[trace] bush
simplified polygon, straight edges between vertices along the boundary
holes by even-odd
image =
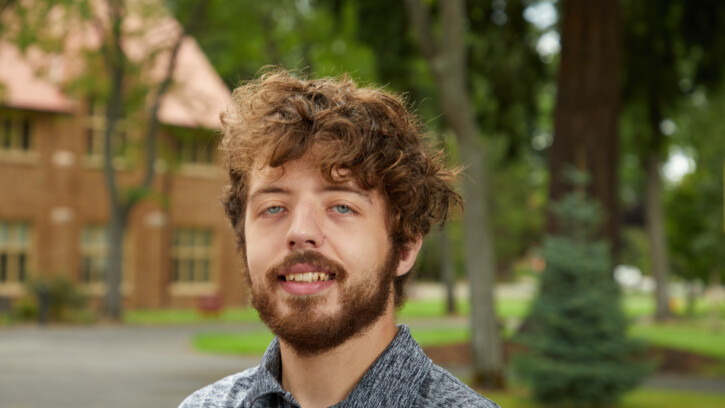
[[[47,302],[47,316],[43,316],[49,321],[67,321],[72,320],[73,315],[84,308],[87,300],[86,296],[79,292],[73,284],[66,277],[55,277],[50,279],[43,278],[29,281],[27,285],[27,291],[30,296],[19,301],[14,308],[14,316],[21,320],[35,320],[40,319],[43,312],[42,301]]]
[[[514,369],[530,386],[535,398],[543,404],[582,407],[602,407],[617,401],[622,394],[638,385],[650,368],[642,359],[644,344],[626,337],[627,322],[620,304],[619,289],[613,278],[609,243],[595,238],[601,217],[598,205],[586,199],[583,186],[579,190],[567,196],[553,207],[559,226],[559,234],[545,238],[543,249],[546,266],[537,296],[534,301],[528,319],[528,330],[518,336],[518,341],[524,344],[528,351],[521,354],[514,360]]]
[[[13,318],[23,321],[28,321],[37,319],[37,305],[35,300],[29,297],[25,297],[20,299],[13,305],[12,314]]]

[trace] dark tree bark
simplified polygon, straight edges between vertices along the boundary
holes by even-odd
[[[110,205],[109,248],[109,260],[107,274],[107,289],[105,307],[105,314],[110,320],[121,321],[123,306],[123,297],[121,291],[123,263],[123,243],[131,211],[152,187],[155,171],[157,135],[159,126],[158,112],[161,101],[173,82],[173,76],[179,51],[184,38],[197,27],[203,16],[209,0],[199,0],[187,24],[183,26],[172,47],[164,77],[155,92],[147,112],[148,124],[144,135],[145,145],[145,166],[143,180],[134,188],[141,194],[124,194],[124,187],[119,186],[113,164],[113,140],[124,102],[123,92],[126,75],[125,67],[126,61],[122,46],[122,25],[126,6],[122,0],[109,1],[109,21],[111,25],[111,43],[103,47],[104,55],[109,76],[111,78],[109,98],[106,102],[106,127],[104,135],[104,173]]]
[[[123,93],[125,74],[125,58],[121,44],[122,39],[122,23],[125,11],[123,1],[110,1],[108,5],[109,21],[111,25],[111,43],[102,46],[110,81],[110,92],[106,105],[106,126],[104,136],[104,174],[110,205],[109,240],[109,261],[106,279],[107,291],[106,295],[105,314],[112,320],[120,320],[122,313],[122,296],[121,291],[122,269],[122,245],[128,218],[129,206],[122,200],[113,165],[113,137],[116,132],[116,126],[120,118],[124,97]]]
[[[416,32],[419,44],[435,80],[446,121],[457,137],[463,163],[466,167],[466,175],[463,179],[463,195],[467,205],[464,214],[464,231],[466,271],[470,287],[472,347],[473,353],[473,384],[486,388],[503,388],[505,384],[503,349],[496,319],[494,296],[495,272],[495,258],[491,223],[489,218],[487,174],[485,167],[486,161],[467,85],[467,73],[465,61],[465,40],[466,20],[463,0],[445,0],[439,2],[442,27],[440,43],[436,44],[431,25],[429,12],[420,0],[405,0],[410,21]]]
[[[448,227],[444,227],[440,232],[439,237],[441,252],[442,281],[445,287],[445,310],[447,315],[456,315],[455,287],[456,279],[454,256],[450,238],[448,234]]]
[[[0,13],[1,13],[15,2],[15,0],[6,0],[2,2],[0,2]]]
[[[665,228],[662,187],[662,178],[660,171],[662,164],[659,153],[652,152],[647,159],[646,168],[646,186],[645,203],[646,231],[650,246],[650,257],[652,264],[652,271],[655,282],[655,319],[659,321],[665,320],[671,316],[668,285],[669,279],[669,263]]]
[[[589,174],[592,180],[589,189],[591,196],[603,206],[606,218],[600,234],[612,243],[615,253],[619,243],[619,208],[617,196],[618,130],[618,117],[620,109],[619,73],[621,58],[621,18],[618,0],[592,0],[588,1],[564,0],[562,4],[562,45],[561,62],[559,71],[554,140],[549,153],[550,185],[549,197],[551,202],[561,199],[572,187],[564,178],[563,171],[569,165]],[[556,231],[556,224],[550,215],[547,226],[550,232]]]

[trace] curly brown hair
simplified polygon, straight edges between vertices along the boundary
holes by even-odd
[[[462,203],[461,197],[453,188],[452,183],[459,170],[446,168],[441,151],[434,152],[423,139],[419,121],[408,112],[401,98],[381,90],[357,86],[349,77],[317,79],[298,79],[286,71],[276,68],[234,90],[232,107],[221,114],[223,136],[221,144],[231,183],[223,199],[225,210],[237,235],[239,248],[245,249],[244,220],[250,174],[253,166],[278,168],[303,156],[314,147],[322,176],[331,183],[353,180],[366,190],[379,189],[387,204],[388,222],[394,251],[399,251],[406,245],[427,234],[433,224],[444,223],[451,207]],[[410,272],[395,281],[395,305],[402,304],[404,283]]]

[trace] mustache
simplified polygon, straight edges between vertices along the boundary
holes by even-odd
[[[308,250],[306,251],[297,251],[289,253],[286,257],[272,267],[267,271],[266,278],[271,284],[278,280],[278,276],[282,275],[285,270],[297,264],[305,264],[312,265],[319,269],[335,275],[335,279],[342,283],[347,277],[347,272],[341,264],[315,251]]]

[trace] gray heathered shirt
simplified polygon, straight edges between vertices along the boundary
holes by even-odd
[[[333,407],[337,408],[370,407],[472,407],[499,408],[496,404],[478,394],[444,369],[433,364],[410,334],[409,330],[405,325],[401,325],[395,338],[374,363],[347,397]],[[279,343],[276,338],[270,345],[264,355],[260,365],[230,376],[199,390],[185,399],[178,408],[259,408],[266,407],[285,408],[300,407],[293,395],[282,388],[279,381],[281,365]]]

